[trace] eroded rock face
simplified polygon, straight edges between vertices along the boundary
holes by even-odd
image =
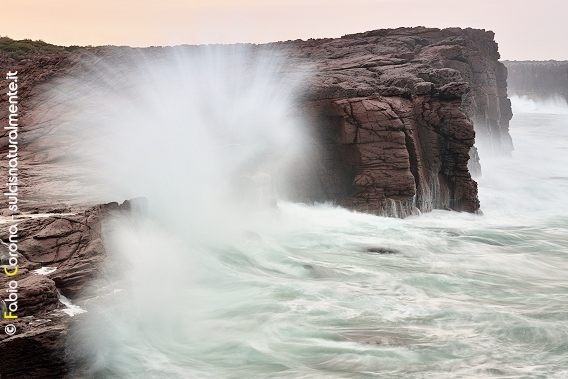
[[[498,61],[499,55],[493,33],[481,30],[452,28],[444,30],[420,27],[375,31],[351,35],[336,39],[280,42],[257,47],[277,48],[288,53],[290,71],[315,66],[314,73],[307,78],[309,92],[303,102],[303,110],[316,120],[322,153],[318,170],[298,177],[297,188],[311,188],[298,194],[297,200],[317,201],[328,200],[356,209],[379,214],[401,216],[437,208],[472,212],[479,208],[476,185],[471,176],[479,173],[480,167],[474,144],[476,135],[487,140],[496,152],[508,153],[513,149],[507,127],[512,114],[506,88],[507,69]],[[47,165],[57,164],[57,157],[33,147],[35,131],[50,128],[37,122],[49,109],[43,109],[37,95],[42,90],[38,86],[50,78],[66,75],[84,53],[118,60],[133,49],[108,47],[31,53],[26,59],[3,57],[0,69],[19,70],[22,78],[22,138],[32,146],[22,149],[22,174],[24,201],[30,204],[41,197],[37,189],[44,180],[42,172]],[[195,47],[149,48],[152,54],[160,55],[173,49],[195,49]],[[0,112],[0,121],[7,119],[3,108]]]
[[[341,157],[339,167],[332,160],[328,167],[332,172],[328,177],[334,181],[339,175],[344,177],[343,192],[332,193],[329,197],[350,208],[401,217],[414,213],[416,209],[427,211],[434,209],[452,209],[473,212],[479,208],[476,185],[468,171],[469,151],[473,145],[475,136],[471,122],[460,109],[460,100],[444,101],[428,96],[410,98],[373,96],[332,101],[332,107],[336,120],[328,121],[338,129],[337,144],[327,145]]]
[[[506,88],[506,69],[498,60],[499,56],[492,32],[469,29],[402,28],[393,30],[381,30],[346,36],[340,39],[283,42],[291,52],[290,56],[298,67],[306,60],[317,63],[318,72],[310,81],[312,92],[307,103],[312,113],[318,114],[326,169],[314,176],[323,178],[324,188],[314,192],[312,199],[326,198],[355,209],[381,214],[401,216],[437,208],[472,212],[478,210],[477,186],[471,175],[480,173],[479,157],[474,145],[476,134],[484,138],[496,152],[507,154],[513,149],[508,129],[512,114]]]
[[[129,202],[120,205],[113,203],[91,208],[71,214],[50,214],[21,216],[19,224],[19,271],[14,277],[8,278],[4,275],[0,275],[0,288],[8,288],[8,279],[16,279],[18,284],[18,320],[0,320],[0,354],[2,358],[0,373],[1,378],[63,378],[67,373],[65,340],[72,317],[66,312],[67,306],[61,302],[61,295],[77,300],[92,278],[99,274],[105,257],[101,233],[101,222],[111,211],[125,211],[129,209]],[[18,332],[13,336],[8,336],[2,331],[8,323],[15,325]],[[7,242],[6,227],[0,228],[0,236],[3,242]],[[2,246],[1,253],[3,257],[7,256],[6,248]],[[0,304],[4,310],[9,303],[1,301]]]
[[[568,61],[505,61],[504,63],[509,72],[509,91],[511,95],[524,96],[538,100],[543,100],[556,97],[560,97],[568,102]]]

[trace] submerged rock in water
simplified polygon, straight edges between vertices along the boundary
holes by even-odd
[[[385,248],[381,247],[370,247],[365,250],[367,253],[371,253],[385,255],[396,254],[400,253],[400,252],[394,249]]]
[[[406,346],[419,343],[421,339],[402,332],[394,332],[382,330],[355,330],[345,332],[341,335],[349,340],[355,342],[363,344],[372,345],[399,346]]]

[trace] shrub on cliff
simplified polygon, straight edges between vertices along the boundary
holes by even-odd
[[[43,41],[39,40],[34,41],[30,39],[16,40],[3,36],[5,37],[0,37],[0,52],[4,53],[14,58],[15,58],[35,52],[39,52],[41,53],[59,51],[67,49],[61,46],[50,44]]]

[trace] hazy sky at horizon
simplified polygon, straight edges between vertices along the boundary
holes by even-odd
[[[338,37],[342,35],[375,29],[408,26],[448,27],[452,26],[481,28],[495,31],[503,59],[568,59],[568,44],[564,33],[568,4],[567,0],[543,0],[539,1],[513,0],[341,0],[242,0],[238,1],[224,0],[48,0],[0,0],[3,11],[0,34],[19,39],[25,38],[38,39],[61,45],[99,45],[104,44],[142,46],[157,45],[248,42],[264,42],[302,38]]]

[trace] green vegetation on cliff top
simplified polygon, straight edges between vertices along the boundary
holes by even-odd
[[[0,36],[0,53],[4,53],[15,58],[35,52],[45,53],[46,52],[67,51],[79,48],[79,46],[70,46],[68,47],[55,45],[39,40],[24,39],[22,40],[15,40],[4,36]]]

